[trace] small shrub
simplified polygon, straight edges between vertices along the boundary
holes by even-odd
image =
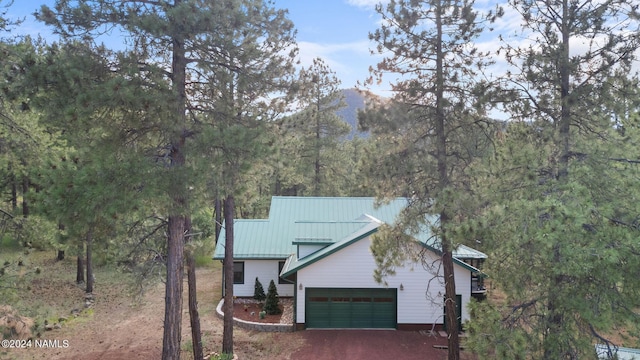
[[[259,280],[257,276],[255,280],[255,281],[253,298],[259,301],[263,301],[267,298],[264,291],[263,286]]]
[[[7,235],[3,236],[5,237],[0,238],[0,248],[7,250],[13,250],[20,249],[20,244],[14,237]]]
[[[181,350],[184,351],[189,352],[193,352],[193,345],[192,340],[189,339],[181,344]]]
[[[56,244],[58,229],[58,225],[55,223],[39,216],[31,216],[28,218],[20,218],[14,219],[14,225],[16,229],[17,240],[25,247],[40,250],[48,250],[53,249],[54,244]]]
[[[213,260],[210,255],[211,254],[197,254],[195,257],[195,261],[196,267],[205,267],[212,266],[213,262]]]
[[[213,360],[230,360],[234,359],[233,354],[227,354],[223,353],[223,354],[214,353],[211,357],[210,359]]]
[[[279,306],[279,298],[276,286],[273,280],[271,280],[266,297],[265,304],[263,310],[269,315],[276,315],[281,313]]]

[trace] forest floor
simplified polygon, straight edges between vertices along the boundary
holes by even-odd
[[[37,333],[27,349],[0,347],[0,359],[22,360],[35,359],[83,360],[104,359],[160,359],[162,346],[164,309],[164,284],[159,282],[151,286],[139,297],[132,296],[136,289],[130,275],[108,266],[97,267],[95,271],[96,280],[93,306],[85,307],[84,287],[75,284],[76,263],[74,258],[56,261],[54,252],[38,252],[25,256],[19,251],[9,254],[0,250],[0,260],[3,264],[24,259],[18,273],[29,280],[20,284],[18,290],[8,297],[5,291],[0,298],[0,305],[10,305],[16,313],[31,318],[36,324]],[[234,351],[240,359],[299,359],[312,360],[334,358],[341,354],[353,359],[365,359],[369,360],[395,358],[412,359],[420,354],[421,359],[444,359],[447,351],[434,349],[434,345],[447,344],[444,338],[426,337],[416,332],[336,330],[321,331],[313,330],[290,333],[267,333],[245,330],[235,327],[234,332]],[[223,322],[216,316],[215,309],[221,297],[221,267],[219,263],[210,263],[197,269],[197,290],[205,356],[219,352],[222,346]],[[192,345],[187,304],[187,285],[185,277],[181,350],[183,359],[192,358]],[[235,311],[238,317],[253,321],[259,309],[243,304],[236,304]],[[45,330],[45,319],[48,324],[61,323],[61,329]],[[467,352],[462,358],[473,359]],[[269,320],[277,322],[278,315]],[[33,269],[40,269],[39,274]]]
[[[41,274],[33,277],[28,288],[20,291],[12,306],[25,316],[34,316],[34,321],[42,323],[46,319],[50,324],[66,317],[60,329],[44,331],[43,326],[39,340],[46,339],[49,347],[37,347],[33,341],[28,349],[0,349],[0,359],[24,360],[29,359],[74,359],[78,360],[109,359],[160,359],[162,346],[164,309],[164,284],[160,283],[149,288],[140,299],[134,299],[130,283],[125,280],[128,275],[110,268],[97,268],[95,275],[94,305],[87,309],[84,305],[84,288],[75,284],[75,259],[69,258],[62,261],[55,261],[53,252],[30,255],[27,266],[38,266],[43,269]],[[197,269],[197,285],[199,309],[205,356],[221,350],[223,327],[222,321],[214,313],[220,298],[221,280],[221,270],[218,262]],[[234,328],[234,352],[242,359],[291,359],[292,354],[306,343],[300,333],[263,333]],[[182,358],[191,358],[192,345],[187,302],[187,285],[185,277],[184,288],[185,292],[182,331]],[[77,317],[71,314],[79,310]]]

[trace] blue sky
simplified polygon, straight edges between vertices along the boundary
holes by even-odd
[[[368,40],[368,34],[376,29],[380,17],[374,10],[374,4],[378,1],[353,0],[275,0],[276,6],[288,9],[291,18],[298,30],[298,42],[302,64],[311,64],[314,57],[321,57],[336,73],[341,81],[343,87],[354,87],[357,81],[362,81],[368,77],[368,67],[375,65],[380,58],[370,55],[369,49],[373,47],[372,43]]]
[[[381,16],[375,12],[374,7],[376,3],[389,0],[273,0],[277,8],[285,8],[289,10],[289,17],[294,23],[298,31],[297,37],[301,64],[307,68],[315,57],[320,57],[330,66],[342,83],[343,88],[355,87],[358,81],[364,81],[369,75],[369,67],[374,66],[383,58],[379,55],[371,55],[369,50],[375,46],[368,39],[368,34],[378,28]],[[40,34],[46,38],[50,37],[50,30],[34,20],[31,14],[43,4],[53,5],[54,0],[16,0],[6,13],[9,18],[25,17],[25,22],[16,32],[33,36]],[[519,15],[513,9],[505,8],[506,15],[493,25],[495,32],[484,36],[475,44],[482,51],[490,50],[495,51],[501,45],[497,39],[498,33],[507,39],[519,29],[521,21]],[[507,67],[504,58],[496,57],[496,63],[489,71],[495,75],[505,72]],[[389,85],[384,83],[371,88],[372,91],[384,96],[390,96]],[[481,8],[493,8],[498,0],[476,0],[476,7]],[[573,39],[572,48],[574,52],[583,52],[585,43],[579,39]],[[525,37],[518,36],[510,38],[521,45],[531,44]],[[636,61],[635,70],[640,70],[640,61]],[[6,4],[8,0],[0,0],[0,4]]]
[[[315,57],[321,57],[332,69],[341,81],[343,88],[355,87],[358,81],[362,81],[369,76],[368,68],[376,64],[380,57],[371,56],[369,50],[372,46],[368,39],[368,33],[375,30],[380,17],[374,12],[374,5],[379,0],[275,0],[275,6],[279,8],[285,8],[289,10],[289,17],[294,23],[298,31],[298,43],[300,50],[300,61],[303,66],[309,66]],[[15,0],[13,5],[9,9],[7,14],[9,18],[26,18],[23,24],[16,32],[33,36],[42,35],[46,38],[50,38],[50,31],[43,24],[36,22],[31,14],[43,4],[53,6],[55,0]],[[384,93],[383,88],[377,88],[375,92]],[[7,0],[0,2],[5,4]]]

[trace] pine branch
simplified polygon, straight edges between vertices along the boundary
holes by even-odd
[[[597,332],[591,323],[589,323],[588,326],[593,336],[595,337],[606,345],[607,349],[607,358],[613,359],[614,358],[617,351],[617,346],[607,339],[605,338]]]
[[[640,164],[640,160],[629,159],[623,158],[608,158],[608,160],[620,162],[623,162],[633,164]]]
[[[513,306],[510,314],[509,314],[502,319],[502,322],[507,322],[516,312],[520,311],[520,314],[514,318],[513,317],[509,324],[514,324],[522,315],[526,309],[530,307],[535,305],[538,301],[538,299],[531,299],[533,300]]]
[[[629,223],[619,219],[607,217],[604,217],[608,220],[613,223],[613,224],[622,226],[637,230],[639,226],[633,223]]]

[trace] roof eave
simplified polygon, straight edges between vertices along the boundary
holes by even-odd
[[[480,270],[468,264],[454,256],[452,256],[454,263],[472,272],[473,273],[482,273]],[[420,241],[417,242],[427,249],[433,252],[437,255],[442,256],[442,252],[441,250]]]
[[[234,261],[243,260],[286,260],[289,255],[290,257],[290,253],[285,255],[234,255],[233,259]],[[221,256],[215,256],[214,255],[213,260],[224,260],[224,255]]]
[[[335,253],[340,250],[358,241],[370,236],[378,231],[378,227],[375,228],[349,240],[335,243],[335,247],[331,249],[324,253],[313,255],[315,254],[311,254],[304,258],[306,260],[302,263],[297,265],[292,261],[292,267],[282,274],[281,277],[287,277],[312,264]],[[285,269],[283,267],[283,272]]]

